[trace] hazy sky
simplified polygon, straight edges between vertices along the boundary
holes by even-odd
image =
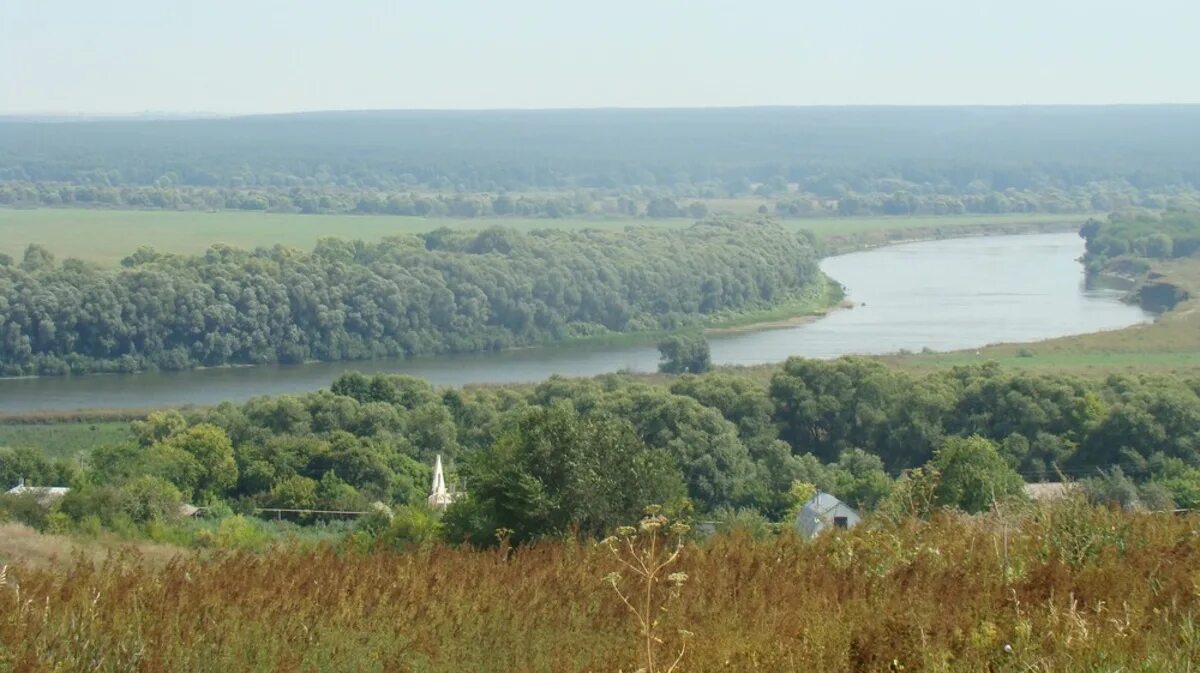
[[[122,113],[148,111],[243,113],[326,109],[881,104],[1200,103],[1200,0],[557,0],[0,0],[0,113],[47,112]]]

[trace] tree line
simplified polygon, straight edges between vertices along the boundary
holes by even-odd
[[[831,361],[789,360],[767,382],[735,370],[674,377],[661,386],[619,375],[577,380],[553,378],[536,386],[438,390],[419,379],[404,376],[345,374],[327,390],[299,396],[268,397],[191,412],[158,412],[134,424],[135,443],[98,448],[81,463],[49,461],[29,450],[0,452],[0,484],[24,475],[31,484],[75,484],[58,510],[64,522],[138,525],[170,515],[184,501],[250,512],[259,507],[368,511],[376,501],[407,513],[389,522],[368,517],[373,534],[409,535],[434,530],[452,542],[494,543],[496,531],[509,531],[515,541],[570,533],[601,534],[636,517],[647,503],[663,503],[682,514],[710,519],[788,520],[805,486],[830,492],[862,510],[951,507],[980,512],[996,501],[1023,497],[1022,481],[1081,479],[1096,499],[1155,507],[1200,507],[1200,380],[1165,376],[1114,375],[1102,380],[1004,370],[992,362],[921,375],[899,372],[862,357]],[[446,460],[454,489],[467,493],[438,520],[422,510],[434,455]]]
[[[700,325],[718,315],[767,307],[826,289],[810,238],[769,222],[710,220],[679,230],[636,227],[620,232],[546,230],[524,233],[497,227],[477,232],[436,231],[388,238],[379,243],[325,239],[309,254],[282,247],[250,251],[219,245],[198,256],[167,255],[143,247],[122,261],[120,269],[105,269],[70,258],[60,264],[46,248],[30,245],[20,262],[0,257],[0,373],[8,375],[188,368],[199,365],[287,363],[490,350],[607,333],[667,330]]]
[[[1137,188],[1125,181],[1093,182],[1068,188],[1046,187],[997,191],[978,181],[956,190],[895,180],[868,187],[876,191],[859,192],[843,187],[821,194],[805,190],[805,186],[778,176],[758,185],[747,181],[669,186],[634,186],[619,188],[568,188],[545,193],[388,190],[326,186],[205,187],[176,184],[174,176],[166,176],[149,185],[0,181],[0,205],[19,208],[58,207],[208,211],[228,210],[308,214],[345,214],[469,218],[533,217],[538,218],[597,217],[704,218],[725,199],[753,198],[763,200],[762,211],[783,218],[882,215],[926,215],[1105,212],[1133,208],[1200,209],[1200,192],[1187,188]]]
[[[638,188],[612,193],[595,190],[574,189],[546,194],[524,193],[442,193],[405,190],[393,191],[323,187],[259,187],[251,188],[178,186],[165,178],[152,186],[127,186],[57,183],[0,182],[0,206],[23,207],[80,207],[208,211],[229,210],[309,214],[346,214],[468,218],[491,217],[520,217],[557,218],[591,216],[622,217],[673,217],[703,219],[709,214],[708,206],[700,200],[680,200]]]

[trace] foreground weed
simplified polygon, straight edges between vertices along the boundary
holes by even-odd
[[[661,620],[669,605],[680,597],[682,587],[689,577],[683,572],[664,573],[679,560],[683,550],[683,535],[687,533],[688,525],[678,522],[673,524],[653,506],[637,527],[628,526],[619,528],[614,536],[602,541],[618,563],[632,573],[634,586],[627,590],[622,588],[624,579],[620,572],[615,571],[606,576],[605,580],[636,619],[644,652],[644,665],[636,673],[673,673],[681,663],[685,654],[689,632],[680,629],[681,642],[669,666],[662,668],[656,651],[665,644],[661,631]],[[661,596],[664,578],[666,582],[666,596]]]

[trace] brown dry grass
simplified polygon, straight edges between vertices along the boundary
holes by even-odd
[[[809,543],[787,536],[758,542],[735,534],[687,548],[677,568],[690,576],[681,600],[661,616],[661,633],[692,632],[684,671],[1188,671],[1200,657],[1200,518],[1115,513],[1066,504],[1010,519],[941,516],[931,523],[862,526]],[[157,570],[132,557],[65,567],[9,567],[7,586],[0,589],[0,670],[289,671],[612,671],[635,669],[637,628],[601,578],[616,568],[606,550],[576,543],[546,543],[508,553],[435,548],[409,554],[293,551],[179,560]]]
[[[133,543],[113,537],[90,539],[40,533],[36,530],[20,524],[0,523],[0,565],[9,565],[39,568],[59,567],[80,562],[100,564],[115,553],[134,552],[150,567],[165,567],[170,560],[176,556],[187,552],[181,548],[144,542]]]

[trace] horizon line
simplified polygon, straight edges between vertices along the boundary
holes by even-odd
[[[260,117],[335,114],[424,113],[458,113],[619,112],[763,110],[864,109],[1008,109],[1093,108],[1200,107],[1200,102],[1115,102],[1109,103],[902,103],[806,104],[761,104],[694,106],[619,106],[541,107],[407,107],[321,108],[279,111],[232,112],[147,110],[123,112],[91,112],[48,110],[0,112],[0,121],[27,120],[87,121],[150,120],[175,121],[208,119],[212,120]]]

